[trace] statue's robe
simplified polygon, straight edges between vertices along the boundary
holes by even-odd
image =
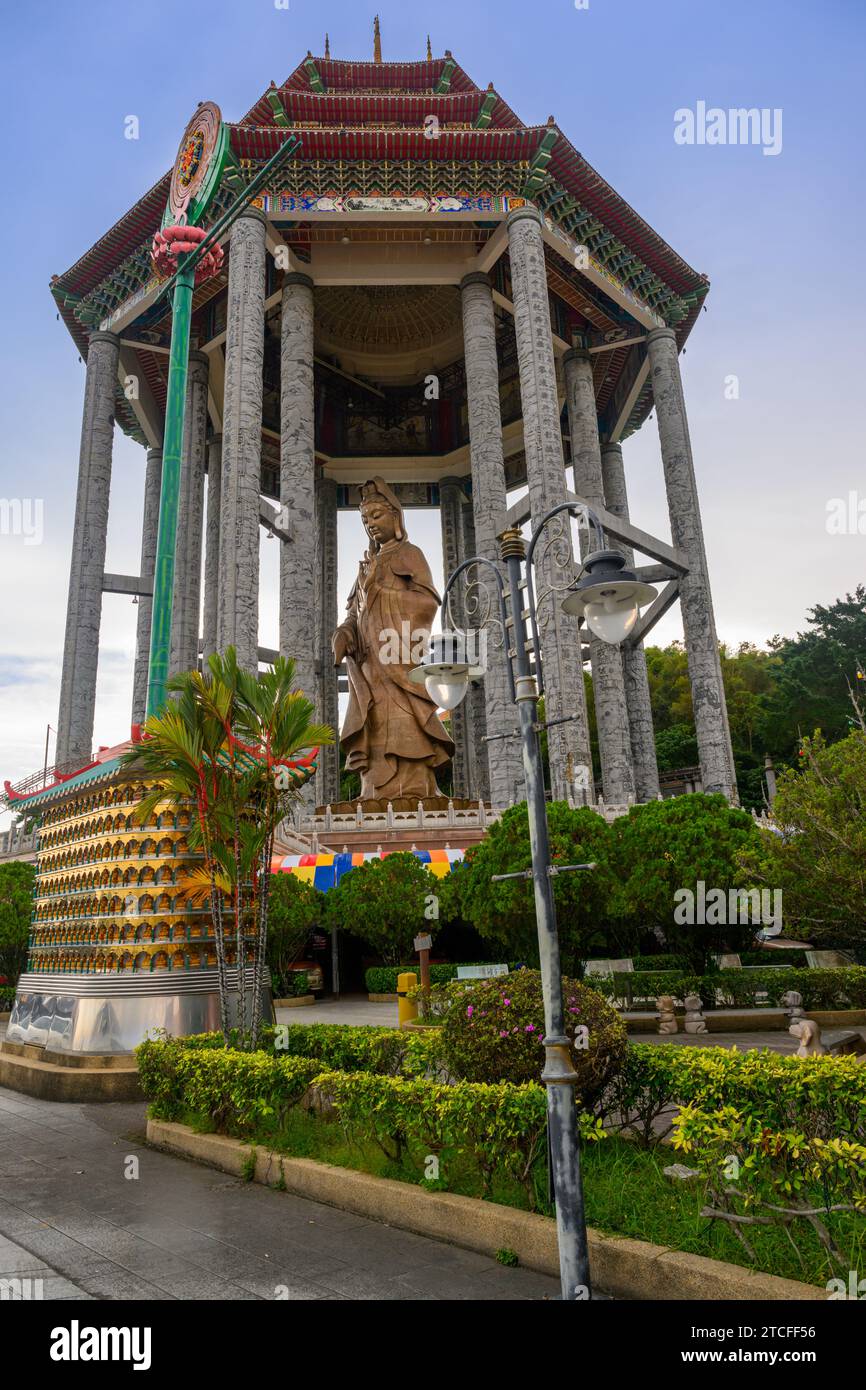
[[[393,801],[401,797],[421,798],[439,796],[434,769],[450,761],[454,747],[424,686],[409,682],[409,672],[423,654],[440,601],[422,550],[406,540],[394,540],[366,556],[349,597],[347,618],[338,630],[348,637],[347,665],[350,701],[341,734],[347,769],[361,773],[361,800]],[[409,644],[415,645],[415,660]]]

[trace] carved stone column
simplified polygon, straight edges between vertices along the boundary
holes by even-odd
[[[208,469],[205,556],[203,624],[203,665],[206,666],[208,657],[217,651],[217,621],[218,603],[222,452],[222,433],[211,436],[208,446]]]
[[[503,451],[494,309],[489,277],[476,272],[465,276],[461,286],[472,486],[472,506],[475,542],[474,552],[498,563],[497,537],[506,526],[507,502]],[[504,636],[494,627],[487,630],[487,670],[482,682],[486,731],[500,735],[517,728],[517,713],[509,692]],[[488,795],[494,807],[505,807],[524,797],[523,773],[519,739],[498,737],[486,745]],[[480,607],[488,609],[498,619],[498,601],[491,576],[486,579],[483,566],[469,576],[479,586],[476,591]],[[467,698],[477,707],[480,696],[471,692]],[[482,756],[484,749],[475,747],[476,756]],[[471,610],[467,621],[474,621]]]
[[[537,210],[524,206],[509,214],[507,222],[529,495],[533,527],[553,507],[567,499],[555,364],[553,353],[543,238]],[[579,633],[576,619],[560,611],[561,587],[572,580],[575,572],[569,519],[560,517],[550,524],[536,551],[540,636],[544,670],[546,718],[577,717],[572,721],[549,729],[548,738],[552,795],[555,800],[579,799],[574,780],[575,769],[591,766],[591,760]]]
[[[596,720],[605,801],[621,804],[635,799],[635,785],[621,651],[590,633],[590,651]],[[563,361],[571,443],[575,492],[593,507],[604,506],[601,451],[598,432],[591,358],[588,352],[574,349],[566,354]],[[580,551],[584,558],[592,548],[587,529],[580,527]]]
[[[255,673],[258,668],[258,612],[261,448],[265,278],[265,218],[252,206],[233,224],[230,245],[223,434],[217,637],[217,649],[223,653],[230,644],[235,646],[241,666]]]
[[[317,644],[316,651],[317,685],[316,707],[318,719],[333,728],[337,741],[339,737],[338,683],[337,671],[334,665],[331,638],[338,624],[337,584],[338,538],[337,483],[332,479],[320,474],[317,479],[316,492],[319,560],[315,602],[317,625]],[[316,800],[320,805],[335,804],[339,799],[339,742],[321,749],[316,784]]]
[[[183,450],[178,507],[169,674],[174,675],[198,667],[201,594],[201,574],[206,440],[207,427],[208,359],[205,354],[195,351],[189,355]]]
[[[464,497],[460,478],[450,477],[441,480],[439,486],[444,578],[446,582],[449,576],[465,558],[462,513]],[[473,795],[473,762],[471,750],[472,722],[467,695],[463,702],[450,712],[450,730],[455,746],[452,764],[452,784],[454,797],[470,799]],[[440,621],[443,630],[457,626],[462,630],[465,626],[465,607],[462,601],[463,585],[458,580],[450,614],[443,612]]]
[[[659,793],[659,782],[650,694],[644,648],[642,643],[637,646],[621,648],[637,800],[641,802],[656,799]],[[602,445],[601,454],[605,504],[607,510],[626,522],[630,520],[623,461],[622,446],[614,441]],[[623,553],[629,568],[634,567],[634,551],[626,543],[617,541],[614,547]]]
[[[139,570],[141,581],[152,588],[157,544],[162,468],[162,448],[147,449],[140,566]],[[152,607],[152,593],[138,595],[138,607],[135,662],[133,684],[132,724],[143,724],[146,714]]]
[[[646,339],[667,495],[673,544],[686,555],[690,571],[680,582],[680,599],[703,788],[705,792],[721,792],[730,798],[736,798],[736,781],[696,481],[675,336],[671,328],[652,329]]]
[[[114,405],[120,342],[116,334],[98,331],[89,338],[75,518],[72,530],[72,550],[56,747],[57,766],[80,766],[89,762],[92,751],[102,595],[108,521],[114,425]]]
[[[287,510],[290,540],[281,544],[279,643],[280,653],[295,660],[299,687],[312,699],[316,699],[315,665],[318,651],[318,635],[316,605],[316,577],[319,565],[316,508],[314,419],[314,327],[313,282],[308,275],[293,272],[284,277],[282,296],[281,358],[281,434],[280,497],[282,507]]]

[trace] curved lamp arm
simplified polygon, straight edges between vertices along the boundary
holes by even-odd
[[[500,570],[494,562],[483,556],[474,556],[460,563],[450,575],[444,589],[441,606],[444,614],[450,591],[461,574],[473,565],[485,565],[492,571],[496,580],[500,614],[505,642],[506,665],[508,669],[509,687],[512,700],[516,699],[516,692],[511,660],[508,654],[508,617],[505,596],[504,582]],[[464,629],[457,629],[465,633]]]
[[[533,533],[528,546],[526,558],[526,573],[527,601],[535,658],[536,677],[539,694],[544,695],[543,667],[538,630],[533,580],[533,559],[536,546],[544,528],[551,519],[562,512],[566,512],[575,517],[581,519],[585,517],[594,530],[597,549],[602,550],[605,544],[603,528],[597,515],[588,504],[567,502],[558,505],[544,515]]]

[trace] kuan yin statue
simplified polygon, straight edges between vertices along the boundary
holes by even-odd
[[[440,602],[424,554],[407,539],[402,508],[396,496],[381,478],[373,478],[361,488],[361,516],[370,542],[348,599],[346,620],[335,631],[332,642],[336,665],[345,659],[349,686],[349,705],[341,733],[346,769],[361,774],[361,801],[396,802],[403,797],[413,801],[440,796],[434,770],[450,761],[454,745],[424,687],[409,682],[409,671],[421,659]]]

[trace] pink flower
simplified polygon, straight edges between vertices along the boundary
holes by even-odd
[[[509,1006],[511,1002],[511,1000],[503,997],[502,1003],[503,1001],[504,1006]]]
[[[529,1033],[535,1031],[535,1025],[531,1024],[526,1024],[525,1031]]]
[[[508,1036],[508,1034],[507,1030],[500,1030],[499,1034],[500,1038],[504,1038]]]
[[[466,1016],[471,1017],[473,1013],[473,1005],[468,1005],[466,1012]]]

